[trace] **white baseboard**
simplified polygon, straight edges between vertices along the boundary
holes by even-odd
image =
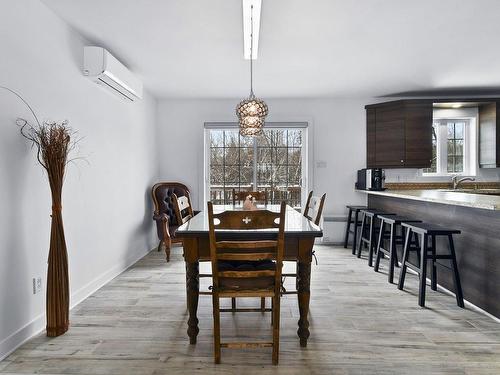
[[[484,310],[483,309],[464,299],[464,304],[473,310],[477,311],[478,312],[487,316],[493,320],[498,323],[500,323],[500,319]],[[439,284],[437,284],[437,288],[444,293],[454,297],[456,297],[455,293],[445,288]],[[431,284],[431,280],[427,278],[426,280]]]
[[[71,294],[70,299],[70,309],[72,309],[85,299],[138,261],[152,250],[141,251],[127,258]],[[45,330],[46,321],[45,313],[38,316],[24,326],[19,329],[0,342],[0,362],[28,340]]]
[[[464,304],[473,310],[474,310],[486,316],[487,316],[498,323],[500,323],[500,318],[497,317],[491,314],[474,304],[464,298]],[[437,289],[442,292],[456,298],[456,294],[438,283],[437,285]],[[407,272],[412,274],[418,277],[418,273],[413,270],[409,268],[407,268]],[[426,283],[428,286],[432,283],[430,278],[426,278]],[[398,262],[398,263],[401,268],[401,262]]]
[[[0,343],[0,362],[4,359],[25,342],[45,329],[45,314],[41,314],[31,321],[10,335]]]
[[[75,307],[89,296],[106,284],[114,278],[122,273],[142,258],[152,250],[142,251],[127,258],[104,273],[99,276],[76,291],[72,293],[70,300],[70,309]]]

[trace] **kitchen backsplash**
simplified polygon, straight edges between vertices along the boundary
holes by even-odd
[[[422,169],[385,169],[386,183],[400,183],[409,182],[409,183],[416,182],[446,182],[451,180],[451,176],[422,176]],[[500,181],[500,169],[485,169],[477,168],[477,175],[473,176],[478,182],[495,181],[493,182]]]

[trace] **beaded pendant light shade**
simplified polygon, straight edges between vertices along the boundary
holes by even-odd
[[[262,100],[254,96],[252,92],[249,98],[241,101],[238,105],[236,109],[237,114],[239,118],[247,116],[251,116],[266,117],[268,113],[268,107],[266,103]]]
[[[248,98],[241,101],[236,108],[236,113],[239,119],[240,134],[244,136],[256,136],[262,134],[262,126],[263,128],[265,118],[268,114],[268,106],[263,100],[256,98],[253,92],[253,4],[251,7],[251,15],[250,56],[250,94]]]
[[[240,134],[243,136],[257,136],[262,134],[263,130],[262,130],[264,122],[263,118],[258,116],[245,116],[239,120]]]

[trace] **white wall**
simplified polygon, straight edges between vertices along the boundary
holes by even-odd
[[[145,100],[133,103],[124,101],[105,91],[81,75],[82,54],[85,41],[41,3],[37,0],[1,1],[0,8],[0,83],[21,93],[31,103],[41,119],[68,120],[82,138],[79,155],[85,157],[88,163],[79,161],[69,166],[63,190],[63,217],[65,225],[70,267],[71,303],[75,304],[143,255],[156,244],[151,217],[152,211],[148,189],[157,179],[158,172],[155,145],[155,131],[156,100],[146,93]],[[45,326],[45,289],[51,204],[47,178],[35,161],[35,154],[20,135],[14,119],[19,116],[31,119],[28,112],[18,99],[0,89],[0,255],[0,359],[22,341]],[[42,276],[44,286],[41,294],[32,295],[32,278],[36,276]]]
[[[366,165],[366,145],[365,140],[366,126],[364,105],[370,102],[370,99],[348,100],[306,99],[266,100],[271,111],[267,121],[306,121],[310,122],[309,135],[312,139],[311,143],[313,176],[310,186],[317,194],[327,192],[325,214],[344,214],[346,203],[357,204],[364,203],[366,199],[365,195],[354,192],[354,186],[357,170]],[[158,100],[158,138],[160,154],[160,178],[164,180],[173,180],[185,182],[192,190],[193,204],[200,208],[204,208],[203,195],[203,123],[209,121],[236,121],[235,108],[240,98],[222,100]],[[316,161],[326,161],[326,168],[316,168]]]
[[[318,193],[327,192],[325,211],[326,216],[346,214],[345,204],[366,204],[366,195],[354,192],[354,185],[357,170],[366,166],[366,119],[364,105],[382,100],[370,98],[366,99],[283,99],[266,100],[270,109],[269,121],[309,121],[312,155],[310,166],[314,169],[310,188]],[[203,194],[203,155],[204,151],[203,136],[203,122],[220,121],[234,122],[236,118],[234,110],[239,98],[221,100],[184,100],[166,99],[158,101],[158,144],[160,156],[160,179],[165,180],[183,181],[192,189],[193,204],[200,209],[204,209]],[[449,180],[449,177],[422,177],[420,169],[394,169],[386,170],[388,182],[415,182]],[[344,224],[336,222],[325,222],[325,234],[330,242],[338,242],[342,240]],[[487,170],[477,168],[477,181],[495,181],[500,179],[499,169]],[[327,168],[316,168],[318,161],[326,161]]]

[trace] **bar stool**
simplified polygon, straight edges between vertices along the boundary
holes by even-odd
[[[415,223],[419,223],[422,221],[401,216],[393,215],[379,215],[380,225],[379,235],[376,249],[376,253],[374,269],[375,273],[379,271],[380,261],[386,254],[389,258],[388,282],[393,284],[394,272],[394,267],[398,265],[398,260],[396,248],[398,244],[404,245],[405,228],[400,225],[404,222]],[[418,237],[415,233],[415,239],[413,242],[410,238],[410,249],[419,251],[418,242]],[[389,249],[384,248],[384,239],[389,238]],[[412,242],[416,244],[416,247],[411,247]],[[397,234],[399,228],[401,235]],[[386,230],[386,226],[388,226],[389,230]],[[385,236],[389,233],[388,237]]]
[[[399,278],[398,289],[403,290],[407,266],[419,274],[419,292],[418,303],[422,308],[425,304],[426,278],[427,274],[427,261],[432,259],[431,290],[437,290],[437,275],[436,260],[443,259],[450,260],[453,273],[456,299],[459,307],[464,307],[463,295],[460,281],[453,239],[453,234],[460,234],[461,231],[427,223],[404,223],[403,221],[402,226],[407,228],[403,256],[401,272]],[[420,266],[418,267],[408,262],[409,246],[409,240],[412,233],[416,233],[421,236]],[[443,236],[448,238],[449,250],[449,254],[437,254],[436,243],[436,237]],[[431,244],[427,243],[430,237]]]
[[[357,253],[357,257],[360,259],[363,245],[368,246],[368,265],[371,267],[373,263],[373,253],[375,245],[374,236],[378,228],[376,228],[375,223],[379,215],[396,215],[392,213],[388,213],[378,209],[361,209],[361,220],[360,237],[358,243]],[[366,229],[369,224],[368,231]]]
[[[350,233],[353,233],[352,252],[353,256],[356,252],[356,248],[358,232],[358,228],[360,227],[361,223],[359,219],[359,214],[361,209],[365,209],[368,207],[364,206],[347,205],[346,207],[349,209],[344,242],[344,248],[347,248],[349,236]],[[354,228],[355,229],[351,230],[351,224],[354,224]],[[354,219],[351,217],[354,212]]]

